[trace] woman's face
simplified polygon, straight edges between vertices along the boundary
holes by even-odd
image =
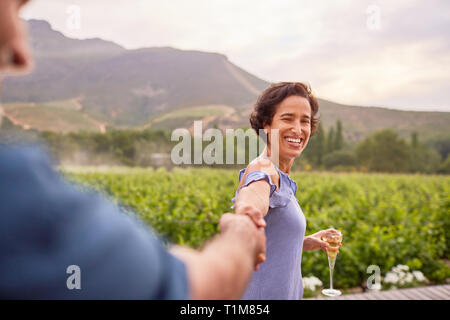
[[[286,98],[279,104],[273,117],[271,125],[266,125],[264,128],[268,134],[269,144],[270,142],[270,132],[274,129],[278,129],[279,147],[279,157],[285,159],[292,159],[298,157],[306,146],[309,140],[311,129],[311,108],[309,102],[306,98],[299,96],[290,96]]]

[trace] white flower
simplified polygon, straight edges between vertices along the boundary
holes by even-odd
[[[414,277],[412,273],[408,272],[405,278],[405,281],[408,283],[412,283],[414,281]]]
[[[388,272],[385,277],[383,282],[395,284],[396,283],[400,280],[399,279],[398,275],[394,272]]]
[[[303,277],[303,284],[304,288],[314,291],[316,290],[316,286],[320,287],[322,284],[321,280],[313,276],[309,277]]]
[[[403,271],[409,271],[409,267],[406,265],[397,265],[398,268]]]
[[[404,271],[409,271],[409,267],[406,265],[402,265],[400,264],[392,268],[392,271],[398,273]]]
[[[424,282],[428,280],[426,278],[421,271],[412,271],[412,273],[416,279],[416,280],[420,282]]]

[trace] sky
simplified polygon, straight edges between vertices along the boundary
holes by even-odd
[[[45,19],[56,29],[69,37],[82,39],[97,37],[115,42],[129,49],[168,46],[185,50],[198,50],[225,54],[230,61],[247,71],[269,82],[288,81],[308,82],[317,96],[343,104],[386,107],[395,109],[433,111],[450,111],[450,0],[341,0],[337,1],[297,0],[117,0],[32,0],[22,13],[24,19]]]

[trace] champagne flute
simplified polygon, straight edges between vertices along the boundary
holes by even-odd
[[[329,264],[330,276],[330,288],[322,290],[322,294],[329,296],[337,296],[341,295],[341,291],[333,289],[333,274],[335,262],[336,260],[337,252],[333,251],[327,251],[328,260]],[[322,240],[327,242],[329,244],[330,248],[335,249],[339,248],[339,246],[342,240],[342,235],[338,230],[338,233],[327,232],[322,236]]]

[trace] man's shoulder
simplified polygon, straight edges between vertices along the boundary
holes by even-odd
[[[0,145],[0,172],[7,173],[13,171],[16,173],[18,171],[23,174],[27,172],[22,170],[27,168],[31,168],[39,166],[51,166],[51,160],[48,154],[43,147],[36,145]]]

